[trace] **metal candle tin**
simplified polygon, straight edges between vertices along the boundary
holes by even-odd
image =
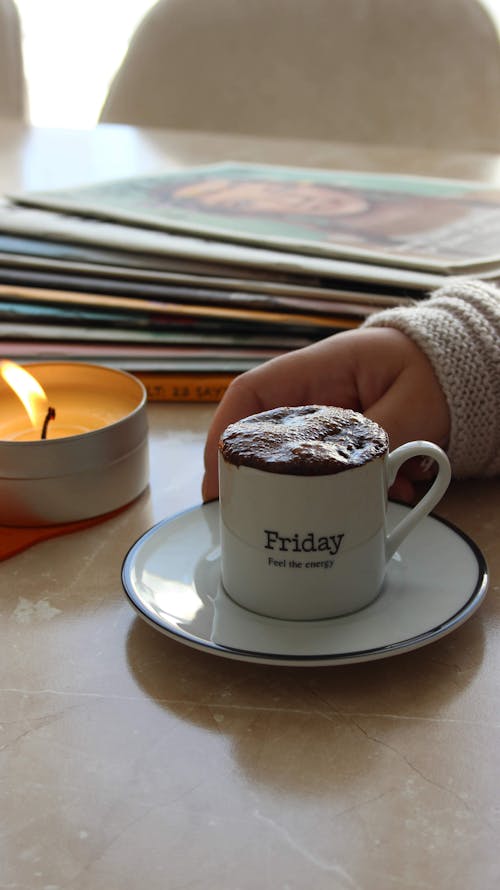
[[[24,365],[45,390],[49,402],[57,411],[48,439],[30,441],[16,440],[11,428],[26,426],[23,407],[6,385],[0,388],[0,524],[14,526],[40,526],[77,521],[101,515],[125,505],[138,496],[147,487],[149,476],[146,405],[146,392],[142,383],[131,375],[114,369],[81,363],[47,362]],[[57,438],[57,420],[66,431],[63,438]],[[83,431],[68,435],[67,430],[74,428]]]

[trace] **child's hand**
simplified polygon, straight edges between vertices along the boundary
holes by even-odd
[[[357,410],[378,422],[388,432],[391,450],[405,442],[417,439],[429,440],[445,448],[448,440],[450,421],[446,399],[427,357],[406,335],[394,328],[364,328],[334,335],[313,345],[270,361],[236,378],[227,391],[216,411],[208,433],[205,449],[205,474],[202,490],[204,501],[218,497],[217,458],[219,438],[226,426],[245,416],[276,407],[315,404],[328,404]],[[408,501],[414,496],[412,479],[425,478],[425,471],[418,465],[412,467],[407,463],[391,491],[392,495]]]

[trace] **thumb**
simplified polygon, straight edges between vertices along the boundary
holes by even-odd
[[[423,438],[421,427],[416,418],[416,413],[412,408],[406,386],[401,381],[399,377],[392,386],[373,404],[364,412],[366,416],[380,425],[386,432],[389,438],[390,448],[392,449],[415,438]]]
[[[449,413],[445,397],[439,385],[427,386],[417,372],[405,369],[379,399],[368,407],[365,414],[385,429],[389,437],[391,449],[409,441],[426,439],[445,448],[449,433]]]

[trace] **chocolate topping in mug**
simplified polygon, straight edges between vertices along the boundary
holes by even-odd
[[[358,467],[388,452],[388,436],[379,425],[355,411],[328,406],[311,405],[296,407],[281,407],[247,417],[231,425],[224,432],[218,446],[225,460],[237,466],[242,465],[271,472],[294,475],[326,475]]]

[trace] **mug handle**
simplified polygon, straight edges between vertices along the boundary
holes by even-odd
[[[389,454],[387,467],[388,473],[388,487],[391,486],[401,465],[409,459],[418,456],[428,456],[438,463],[438,473],[431,487],[417,504],[398,524],[386,537],[386,560],[390,559],[403,540],[421,519],[428,515],[444,494],[449,485],[451,478],[451,467],[447,456],[440,447],[430,442],[422,441],[414,441],[402,445]]]

